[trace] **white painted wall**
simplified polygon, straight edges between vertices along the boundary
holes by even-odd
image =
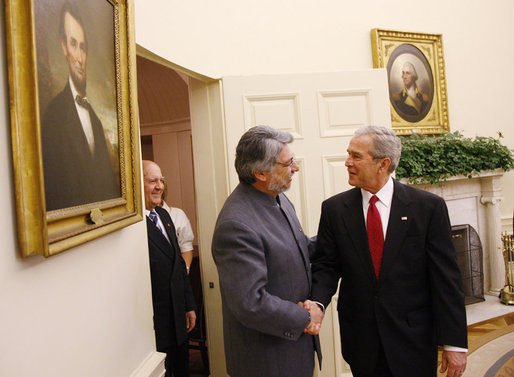
[[[373,68],[370,30],[375,27],[394,30],[442,34],[446,69],[450,124],[451,131],[461,130],[466,136],[495,136],[497,131],[501,131],[505,137],[502,142],[514,150],[514,70],[510,67],[514,57],[514,3],[510,0],[435,0],[431,1],[371,0],[352,1],[330,0],[264,0],[260,1],[238,0],[199,1],[163,0],[136,0],[136,43],[172,62],[211,77],[262,74],[322,72]],[[504,223],[512,227],[514,172],[509,172],[502,180],[504,200],[501,206]]]
[[[145,223],[140,222],[129,227],[47,259],[35,256],[23,261],[19,256],[16,238],[16,217],[10,142],[9,102],[5,45],[4,3],[0,8],[0,70],[1,74],[0,95],[0,205],[2,212],[0,224],[0,377],[128,377],[155,351],[153,329],[148,258]]]

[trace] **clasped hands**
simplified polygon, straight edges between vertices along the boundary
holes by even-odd
[[[318,304],[307,299],[304,303],[300,302],[297,304],[307,310],[310,314],[311,320],[307,327],[304,330],[304,332],[313,335],[318,335],[320,331],[322,321],[324,317],[324,314]]]

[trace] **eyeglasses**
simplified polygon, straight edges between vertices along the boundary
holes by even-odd
[[[159,178],[145,179],[145,181],[149,184],[157,184],[157,182],[159,182],[164,185],[165,183],[165,177],[161,177]]]
[[[282,166],[287,168],[291,168],[296,162],[296,159],[294,155],[288,162],[282,163],[284,162],[278,162],[277,160],[276,164],[278,164]]]

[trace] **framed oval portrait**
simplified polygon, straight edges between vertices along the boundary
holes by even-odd
[[[450,130],[449,125],[447,95],[442,40],[442,35],[377,29],[372,29],[371,36],[374,68],[384,68],[387,75],[391,114],[391,124],[397,135],[408,135],[412,133],[429,134],[441,134]]]
[[[391,104],[401,118],[414,123],[418,122],[425,118],[431,108],[433,100],[434,86],[433,74],[430,66],[426,58],[420,50],[411,44],[402,44],[395,49],[392,53],[387,66],[388,79]]]

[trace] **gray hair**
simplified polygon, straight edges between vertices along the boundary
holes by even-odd
[[[369,152],[373,157],[375,159],[390,158],[391,162],[389,169],[389,173],[393,173],[398,165],[401,155],[402,146],[401,145],[401,139],[397,136],[393,130],[385,127],[377,126],[367,126],[357,130],[354,134],[356,137],[365,136],[372,136],[373,142]]]
[[[273,172],[278,157],[282,151],[284,144],[290,144],[293,140],[293,136],[287,132],[277,130],[269,126],[260,126],[253,127],[243,134],[236,148],[236,152],[235,167],[241,182],[245,182],[250,184],[255,182],[254,172],[265,171]]]
[[[405,62],[403,66],[403,68],[408,67],[413,77],[413,79],[415,82],[418,78],[417,72],[413,64],[409,62]]]

